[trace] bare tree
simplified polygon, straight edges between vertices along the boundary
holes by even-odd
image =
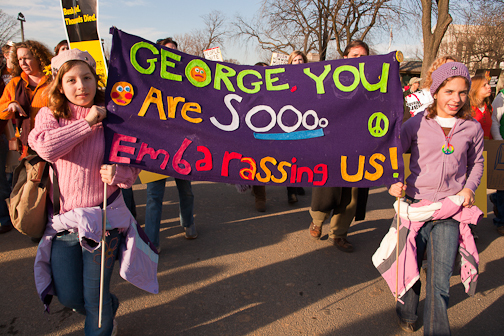
[[[16,19],[12,16],[4,12],[0,8],[0,45],[4,45],[8,41],[12,39],[20,33],[19,25]]]
[[[177,41],[179,50],[188,54],[189,54],[201,57],[203,56],[202,50],[200,46],[200,41],[198,37],[194,31],[190,33],[186,33],[181,35],[175,35],[174,38]]]
[[[401,11],[401,7],[394,5],[393,0],[264,0],[261,9],[250,22],[239,16],[233,24],[236,32],[235,36],[257,41],[261,49],[288,54],[294,50],[301,50],[306,53],[313,52],[319,53],[321,61],[326,59],[330,41],[335,40],[337,52],[341,57],[346,46],[350,41],[357,39],[364,40],[370,31],[375,27],[387,28],[386,16],[394,14],[399,15]]]
[[[224,42],[224,38],[226,34],[224,29],[225,25],[226,18],[220,11],[214,11],[202,17],[206,26],[204,30],[201,30],[199,35],[202,37],[202,41],[203,45],[202,49],[205,50],[213,47],[222,45]]]
[[[421,0],[422,12],[423,51],[423,59],[421,76],[424,77],[433,61],[435,60],[442,40],[449,26],[453,19],[449,13],[450,0],[435,0],[435,3],[431,0]],[[433,28],[432,16],[438,17]]]
[[[203,51],[212,47],[221,46],[223,45],[226,35],[225,28],[226,18],[220,11],[214,11],[206,15],[202,16],[205,25],[204,29],[195,30],[189,33],[181,35],[176,35],[175,38],[179,45],[179,49],[183,52],[201,57],[203,57]]]
[[[466,8],[463,14],[464,24],[452,25],[448,28],[446,36],[440,47],[440,52],[447,54],[452,54],[456,56],[472,70],[483,68],[494,68],[498,67],[500,63],[504,61],[504,45],[501,43],[504,39],[504,9],[502,6],[503,1],[495,0],[488,1],[477,1]]]

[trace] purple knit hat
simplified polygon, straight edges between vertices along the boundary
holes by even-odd
[[[432,79],[432,83],[430,87],[430,92],[433,97],[436,91],[443,82],[450,77],[459,76],[463,77],[467,79],[469,85],[468,90],[470,89],[471,84],[471,80],[468,69],[463,63],[457,62],[449,62],[442,65],[432,73],[431,77]]]

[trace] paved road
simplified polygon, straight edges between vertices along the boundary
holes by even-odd
[[[388,229],[393,213],[391,206],[393,200],[383,187],[371,190],[366,220],[352,224],[350,239],[356,251],[347,255],[327,243],[327,225],[321,241],[313,240],[308,236],[310,191],[293,207],[286,202],[286,188],[267,187],[267,213],[257,213],[253,207],[254,199],[250,194],[238,194],[233,186],[206,182],[193,183],[196,200],[195,212],[199,238],[193,241],[185,240],[178,222],[178,200],[174,181],[168,181],[165,197],[161,237],[162,250],[158,271],[160,294],[152,295],[136,288],[120,278],[116,268],[111,288],[121,301],[117,317],[120,335],[373,335],[403,335],[396,325],[393,297],[371,262],[371,257]],[[50,315],[45,314],[35,292],[32,267],[37,247],[25,236],[13,231],[0,236],[0,335],[82,335],[84,318],[60,305],[55,298]],[[502,316],[504,312],[504,238],[497,234],[492,224],[492,212],[478,225],[480,260],[480,278],[477,294],[471,298],[465,294],[458,275],[453,277],[449,312],[453,335],[503,335]],[[145,209],[145,185],[138,184],[134,186],[139,221],[143,224]],[[421,327],[415,334],[422,335]]]

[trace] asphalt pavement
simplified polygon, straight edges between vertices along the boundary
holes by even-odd
[[[311,190],[305,187],[307,194],[294,205],[288,205],[286,187],[267,187],[267,211],[259,214],[254,207],[254,198],[250,193],[240,194],[230,185],[206,182],[194,182],[195,206],[195,221],[200,236],[195,240],[186,240],[178,218],[178,194],[173,180],[169,179],[166,187],[161,228],[161,251],[158,272],[161,293],[153,295],[138,289],[119,277],[117,263],[110,290],[120,299],[120,306],[116,317],[120,335],[275,335],[405,335],[397,326],[394,297],[372,264],[371,257],[388,229],[394,213],[392,207],[393,199],[384,188],[371,188],[366,220],[352,223],[349,238],[356,250],[352,253],[344,253],[329,244],[327,239],[328,225],[324,225],[322,238],[316,241],[308,234]],[[32,269],[37,246],[29,238],[13,230],[0,236],[0,335],[83,335],[84,317],[64,307],[54,298],[50,314],[45,314],[35,291]],[[493,212],[489,207],[488,214],[477,227],[480,273],[476,296],[468,297],[457,274],[451,280],[449,316],[453,335],[504,335],[501,323],[504,309],[504,237],[499,236],[492,223]],[[144,223],[146,186],[136,183],[134,190],[139,222]],[[423,335],[422,316],[424,291],[422,292],[418,329],[414,335]]]

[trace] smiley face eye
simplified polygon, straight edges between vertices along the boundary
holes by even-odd
[[[131,92],[131,87],[127,86],[124,88],[124,91],[129,92]]]
[[[200,73],[200,69],[199,68],[195,68],[195,72]]]
[[[201,74],[204,74],[206,72],[202,69],[200,70]]]
[[[122,86],[117,86],[116,90],[119,92],[123,92],[123,90],[124,90]]]

